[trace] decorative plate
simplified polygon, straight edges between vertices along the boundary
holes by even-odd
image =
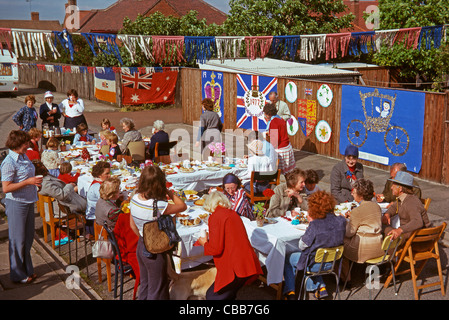
[[[318,140],[319,141],[323,143],[327,143],[330,139],[331,137],[332,131],[329,125],[326,121],[322,120],[317,123],[315,130],[316,137]]]
[[[317,92],[317,99],[321,106],[324,107],[328,107],[331,103],[333,99],[333,93],[331,89],[327,84],[322,84],[324,85],[321,85]]]
[[[297,100],[297,86],[295,82],[291,81],[290,81],[286,84],[285,91],[285,97],[288,102],[293,103]]]
[[[299,124],[296,118],[292,115],[291,115],[290,119],[289,119],[286,121],[287,129],[288,134],[291,136],[295,135],[298,132],[299,128]]]

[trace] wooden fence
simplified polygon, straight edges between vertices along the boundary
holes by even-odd
[[[449,93],[429,93],[425,94],[425,110],[422,164],[419,174],[415,175],[423,179],[449,185],[449,128],[448,99]],[[293,148],[336,158],[344,159],[339,150],[342,83],[327,83],[333,89],[333,102],[329,108],[317,108],[317,120],[326,120],[332,129],[332,135],[329,143],[320,143],[313,133],[307,137],[299,130],[296,135],[289,137]],[[192,125],[194,121],[198,121],[202,112],[200,103],[202,98],[201,77],[201,70],[183,68],[181,74],[180,96],[183,109],[183,122]],[[236,108],[237,85],[235,73],[223,72],[224,81],[223,85],[224,117],[224,129],[237,129]],[[278,78],[278,88],[285,88],[287,81],[295,81],[298,88],[298,99],[307,99],[305,89],[311,89],[316,93],[323,82],[282,78]],[[283,89],[278,91],[280,99],[287,102],[292,113],[296,118],[298,114],[297,103],[290,103],[285,100]],[[387,166],[370,161],[360,160],[363,164],[382,169],[388,170]],[[380,76],[388,77],[386,73]]]
[[[421,170],[417,176],[423,179],[449,185],[449,115],[448,111],[449,91],[445,93],[426,93],[422,162]],[[332,87],[334,97],[330,108],[317,108],[317,120],[326,120],[332,129],[332,135],[330,141],[325,144],[319,142],[313,133],[307,137],[300,131],[294,136],[290,137],[293,148],[311,152],[339,159],[343,158],[339,151],[341,103],[342,84],[325,82]],[[26,66],[19,67],[19,78],[21,83],[26,83],[37,87],[44,82],[54,86],[54,90],[58,92],[65,92],[73,88],[77,90],[81,98],[95,100],[94,91],[94,77],[91,73],[49,72]],[[192,125],[194,121],[198,121],[201,114],[202,86],[201,69],[181,68],[177,83],[175,104],[183,109],[183,122]],[[237,129],[236,106],[237,87],[236,78],[236,73],[223,72],[224,129]],[[366,83],[389,83],[391,87],[397,87],[389,71],[380,69],[368,70],[360,70]],[[308,99],[305,95],[305,89],[311,89],[316,93],[322,82],[316,81],[278,78],[278,88],[284,88],[286,83],[291,80],[296,82],[298,89],[298,99]],[[120,76],[117,72],[116,78],[118,106],[121,106],[121,85]],[[361,160],[363,164],[387,170],[388,166],[368,161]],[[292,113],[296,118],[298,114],[296,103],[287,103]],[[281,100],[286,101],[283,90],[279,90],[279,96]]]

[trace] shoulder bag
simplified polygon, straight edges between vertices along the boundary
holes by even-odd
[[[166,232],[160,229],[158,221],[161,217],[157,207],[157,200],[153,200],[153,218],[158,218],[151,221],[145,223],[143,227],[143,240],[146,250],[151,253],[156,254],[162,253],[168,251],[174,247],[175,243],[171,243],[170,239]],[[176,225],[176,219],[174,216],[172,217],[174,225]]]

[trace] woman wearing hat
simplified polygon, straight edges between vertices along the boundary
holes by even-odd
[[[338,203],[350,202],[355,201],[351,193],[353,188],[353,183],[358,179],[364,178],[364,169],[362,164],[358,162],[358,158],[359,154],[358,148],[352,145],[348,145],[345,150],[344,157],[343,161],[334,166],[331,172],[331,193],[336,199]]]
[[[65,116],[64,123],[64,128],[76,128],[79,124],[83,123],[87,124],[86,120],[83,114],[84,110],[84,104],[83,100],[78,98],[78,92],[74,89],[72,89],[67,92],[67,99],[63,100],[59,106],[63,112],[64,118]]]
[[[386,235],[392,235],[392,240],[402,235],[405,239],[409,238],[413,231],[426,227],[430,227],[430,222],[426,211],[421,201],[413,192],[413,188],[416,187],[413,183],[413,177],[409,172],[399,171],[394,179],[389,179],[393,183],[391,188],[396,200],[388,209],[382,218],[382,223],[386,225],[385,232]],[[399,227],[395,228],[390,224],[391,218],[396,215],[399,215]]]
[[[236,175],[232,173],[227,173],[223,178],[223,191],[224,195],[228,198],[232,205],[231,209],[237,212],[241,216],[247,217],[248,219],[253,220],[255,218],[250,200],[246,194],[245,189],[241,187],[241,181]]]
[[[255,139],[250,143],[248,145],[249,154],[248,161],[248,167],[247,174],[241,179],[246,180],[250,180],[251,178],[251,172],[268,172],[276,170],[276,164],[272,164],[269,157],[265,155],[263,148],[265,144],[260,140]],[[254,184],[254,189],[255,193],[261,193],[270,186],[268,182],[269,181],[257,182],[257,180]],[[244,183],[244,187],[246,191],[250,192],[250,181]]]
[[[44,124],[48,124],[49,127],[59,127],[59,120],[61,117],[61,112],[57,104],[53,103],[53,102],[54,97],[51,91],[47,91],[44,96],[45,102],[40,106],[39,113],[40,117],[42,120],[42,126],[44,126]]]

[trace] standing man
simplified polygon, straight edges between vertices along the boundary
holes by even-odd
[[[398,171],[394,179],[390,179],[393,183],[391,188],[393,194],[397,199],[389,208],[382,218],[382,223],[386,225],[385,232],[386,235],[392,235],[392,239],[398,238],[402,233],[405,239],[409,238],[413,231],[426,227],[430,227],[430,222],[427,213],[421,201],[413,192],[413,177],[410,173],[402,171]],[[396,214],[398,215],[400,224],[398,228],[393,228],[390,223],[390,219]]]
[[[270,102],[276,106],[277,113],[282,119],[286,121],[291,117],[291,113],[287,104],[283,101],[279,100],[278,96],[278,92],[273,91],[269,93],[269,98]]]

